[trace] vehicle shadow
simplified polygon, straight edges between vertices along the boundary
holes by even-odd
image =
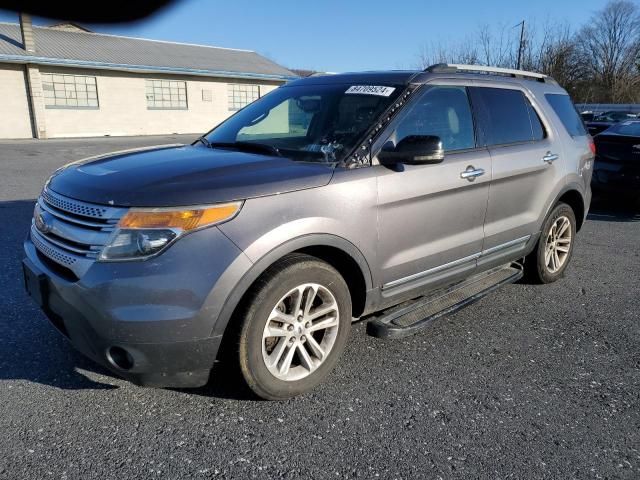
[[[0,202],[0,241],[3,247],[0,253],[0,380],[26,380],[65,389],[113,389],[117,386],[96,382],[81,374],[76,369],[90,371],[103,375],[109,375],[107,371],[74,350],[66,341],[49,323],[45,316],[24,291],[21,266],[22,255],[22,243],[30,224],[35,199],[14,201]]]
[[[35,199],[0,202],[0,241],[3,247],[0,251],[0,380],[24,380],[67,390],[93,389],[98,390],[107,390],[120,388],[109,381],[119,377],[75,350],[70,344],[49,322],[45,315],[27,295],[24,288],[21,263],[23,256],[22,243],[30,226]],[[226,399],[250,399],[251,395],[236,386],[228,362],[215,362],[209,385],[196,389],[174,389],[181,392]],[[105,377],[107,383],[94,380],[83,374],[82,371]]]
[[[171,390],[192,395],[196,395],[205,397],[231,400],[252,401],[263,401],[250,391],[246,385],[239,381],[241,374],[236,367],[226,360],[221,361],[216,361],[212,369],[208,382],[205,386],[197,388],[179,388]]]

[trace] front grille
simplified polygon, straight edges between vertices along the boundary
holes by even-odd
[[[104,218],[108,211],[108,208],[90,204],[66,198],[53,193],[46,189],[43,190],[41,198],[51,206],[66,212],[72,213],[81,216],[96,218]]]
[[[54,262],[73,270],[86,270],[87,263],[95,260],[106,243],[126,209],[108,206],[98,205],[80,201],[63,196],[45,188],[38,200],[34,212],[34,217],[31,229],[31,238],[34,245],[39,252]],[[80,268],[79,264],[83,264],[85,268]]]
[[[78,260],[73,256],[67,255],[47,245],[46,242],[41,240],[39,234],[33,225],[32,227],[31,234],[31,238],[36,248],[47,257],[53,260],[57,263],[67,266],[70,266]]]

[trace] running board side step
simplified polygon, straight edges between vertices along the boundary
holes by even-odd
[[[493,269],[473,276],[463,281],[414,300],[389,309],[367,323],[367,333],[377,338],[401,338],[411,335],[428,326],[439,317],[456,311],[482,298],[505,284],[513,283],[523,277],[522,265],[512,264]]]

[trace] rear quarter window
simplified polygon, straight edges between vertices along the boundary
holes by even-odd
[[[588,135],[582,119],[575,108],[569,96],[564,94],[545,94],[545,97],[561,121],[564,127],[571,137],[576,137]]]

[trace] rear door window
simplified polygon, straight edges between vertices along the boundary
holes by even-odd
[[[585,136],[587,133],[583,123],[582,119],[575,108],[569,96],[564,94],[546,94],[545,97],[561,121],[566,130],[572,137],[581,136]]]
[[[470,87],[471,97],[479,117],[483,140],[483,144],[487,146],[512,144],[540,140],[545,137],[545,130],[537,114],[521,90],[481,87]]]

